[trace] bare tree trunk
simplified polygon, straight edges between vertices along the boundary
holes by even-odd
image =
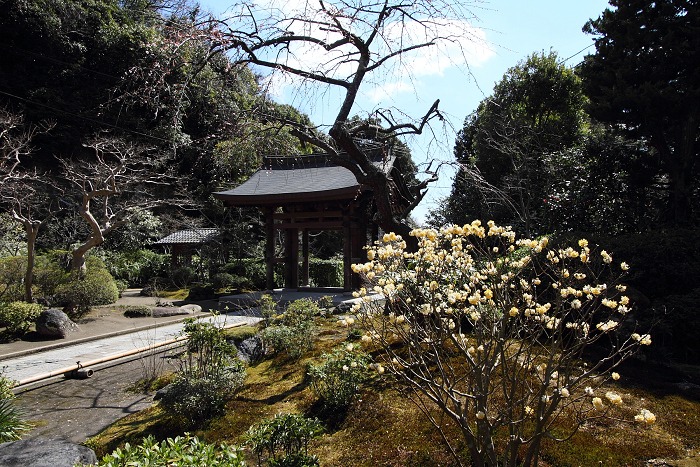
[[[36,241],[41,223],[36,221],[34,222],[25,222],[24,224],[27,236],[27,262],[24,280],[25,294],[25,301],[29,303],[33,303],[33,295],[32,291],[33,281],[33,269],[34,271],[36,253],[35,250]]]

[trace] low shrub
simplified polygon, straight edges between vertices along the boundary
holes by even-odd
[[[208,284],[202,285],[196,285],[191,287],[188,294],[187,299],[191,301],[211,300],[216,298],[215,290],[213,286]]]
[[[226,403],[243,383],[245,376],[245,367],[236,357],[236,348],[227,342],[225,334],[221,328],[211,323],[188,320],[183,331],[188,336],[186,353],[179,359],[179,370],[174,381],[168,388],[161,399],[161,404],[168,413],[186,426],[196,425],[222,413]]]
[[[242,278],[247,282],[246,287],[251,287],[259,289],[264,289],[266,286],[266,266],[264,260],[256,258],[243,258],[226,264],[221,268],[221,272],[227,273]]]
[[[313,347],[313,338],[315,331],[314,317],[320,313],[318,305],[310,299],[300,299],[290,303],[282,314],[272,316],[268,318],[269,325],[263,330],[261,335],[267,351],[271,353],[277,353],[286,352],[292,359],[299,359],[305,352]],[[271,307],[267,313],[274,313]],[[262,316],[266,316],[264,311]]]
[[[43,309],[41,305],[19,301],[4,303],[0,303],[0,326],[4,325],[6,328],[6,333],[15,337],[20,337],[25,334],[34,323]]]
[[[150,307],[143,305],[138,306],[128,306],[124,312],[124,316],[131,318],[135,318],[148,317],[152,316],[152,311]]]
[[[119,293],[116,285],[110,273],[106,269],[94,268],[89,267],[83,275],[75,274],[69,282],[58,287],[56,292],[59,301],[64,307],[64,311],[73,319],[79,318],[85,315],[94,306],[105,305],[113,303],[117,301],[119,297]]]
[[[211,276],[211,281],[213,288],[217,290],[222,289],[226,289],[234,286],[235,280],[235,276],[231,274],[227,273],[218,273]]]
[[[155,467],[178,466],[239,467],[245,466],[244,457],[239,447],[222,443],[217,445],[202,442],[196,436],[185,435],[167,439],[158,443],[152,435],[147,436],[139,445],[126,444],[123,448],[119,448],[99,461],[96,467],[113,467],[133,465],[138,466],[151,466]]]
[[[321,400],[326,409],[341,409],[347,407],[359,391],[361,384],[370,379],[372,375],[368,368],[372,360],[371,356],[359,349],[359,345],[348,344],[337,348],[333,352],[323,354],[321,363],[308,365],[307,373],[311,382],[311,387],[314,392]]]
[[[298,414],[279,414],[274,417],[251,427],[246,434],[247,443],[253,450],[258,458],[258,465],[265,463],[271,467],[314,467],[319,466],[318,457],[307,454],[309,441],[322,433],[323,429],[318,419],[310,419]]]
[[[183,288],[188,286],[194,281],[196,276],[194,270],[189,267],[184,266],[174,269],[170,274],[170,279],[173,285],[179,288]]]
[[[314,285],[318,287],[339,287],[343,285],[343,261],[338,259],[330,259],[326,260],[315,258],[311,258],[309,262],[309,276]]]

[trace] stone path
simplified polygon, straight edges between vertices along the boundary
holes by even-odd
[[[5,359],[1,363],[5,376],[20,383],[29,382],[33,379],[73,367],[79,362],[84,365],[96,360],[111,358],[149,346],[170,341],[180,336],[184,325],[183,321],[177,323],[110,337],[75,344],[65,347],[44,351],[39,350],[35,353],[15,358]],[[231,315],[206,316],[200,320],[213,321],[225,326],[251,324],[255,323],[261,319],[253,316]]]

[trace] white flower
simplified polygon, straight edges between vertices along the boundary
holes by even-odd
[[[567,388],[563,388],[560,390],[560,394],[562,398],[566,398],[570,397],[570,393],[568,389]]]
[[[478,411],[476,414],[476,418],[479,420],[483,420],[485,417],[485,413],[482,411]]]
[[[595,397],[592,399],[592,403],[595,409],[599,411],[604,409],[604,405],[601,398],[599,397]]]
[[[612,379],[616,381],[620,379],[620,374],[616,372],[613,372],[611,375]]]
[[[593,396],[594,395],[594,391],[590,386],[586,386],[584,390],[585,394],[589,396]]]

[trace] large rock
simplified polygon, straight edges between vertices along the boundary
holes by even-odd
[[[36,329],[37,333],[43,336],[52,337],[65,338],[70,332],[74,332],[78,330],[78,326],[62,311],[57,309],[49,309],[42,312],[37,319],[36,324]]]
[[[73,467],[76,463],[89,464],[97,464],[97,459],[94,451],[86,447],[63,440],[57,440],[42,438],[35,438],[0,444],[0,467]]]
[[[196,304],[187,304],[181,306],[182,309],[187,310],[193,313],[198,313],[202,312],[202,308],[200,305]]]
[[[192,310],[181,307],[171,306],[159,306],[152,309],[152,317],[156,318],[183,315],[189,315],[194,314]]]
[[[237,346],[239,359],[247,363],[253,363],[263,358],[265,353],[261,338],[257,336],[253,336],[244,340]]]

